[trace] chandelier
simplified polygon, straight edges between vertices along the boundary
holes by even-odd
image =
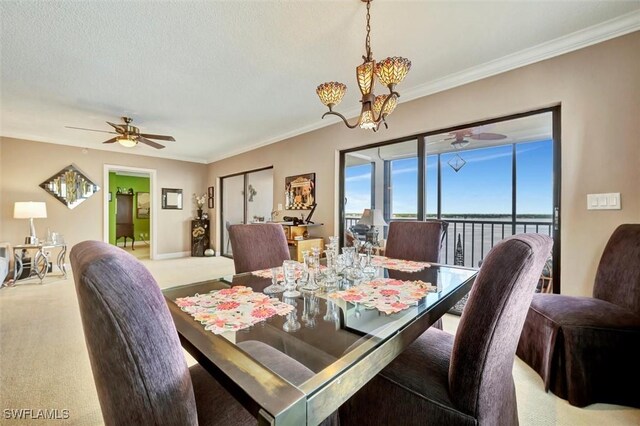
[[[342,114],[332,111],[334,107],[340,103],[347,89],[345,84],[337,82],[327,82],[318,86],[316,91],[322,103],[328,107],[329,111],[322,116],[333,115],[340,117],[348,128],[352,129],[356,127],[377,131],[382,123],[388,128],[385,118],[393,112],[397,104],[397,99],[401,96],[393,88],[403,80],[411,68],[411,61],[401,57],[388,57],[377,63],[373,58],[370,45],[370,14],[371,0],[360,0],[367,3],[366,26],[366,37],[365,44],[366,56],[363,56],[363,63],[355,68],[358,85],[362,94],[360,115],[356,123],[350,124]],[[389,89],[389,93],[377,96],[373,93],[376,76],[378,81]]]

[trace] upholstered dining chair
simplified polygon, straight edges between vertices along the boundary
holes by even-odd
[[[70,257],[86,342],[104,422],[108,425],[257,425],[257,420],[229,394],[199,365],[188,368],[173,321],[159,287],[147,269],[134,257],[120,248],[96,241],[86,241],[73,246]],[[300,384],[315,374],[306,367],[282,353],[256,340],[239,344],[246,352],[294,384]],[[325,422],[337,421],[335,415]]]
[[[472,288],[455,337],[438,329],[430,328],[424,333],[379,374],[340,408],[341,424],[374,425],[396,424],[411,425],[513,425],[518,423],[516,399],[512,371],[516,347],[528,307],[545,261],[552,246],[552,240],[547,236],[536,234],[520,234],[506,239],[495,245],[487,255]]]
[[[556,294],[535,294],[529,309],[516,354],[542,377],[546,391],[550,390],[557,396],[567,400],[572,405],[581,407],[597,402],[609,403],[640,407],[640,392],[627,390],[627,384],[640,382],[640,224],[623,224],[612,233],[601,257],[596,274],[592,297],[580,297]]]
[[[290,254],[289,249],[284,231],[281,225],[273,223],[268,223],[264,224],[237,224],[229,226],[229,233],[233,254],[235,269],[236,274],[259,270],[278,266],[282,266],[284,260],[290,260]]]
[[[435,263],[439,263],[442,244],[446,236],[448,226],[448,222],[440,220],[429,220],[423,221],[390,222],[384,254],[387,257],[398,259]],[[412,273],[389,270],[389,277],[402,280],[410,280],[421,279],[420,273]],[[434,328],[443,329],[442,320],[438,319],[432,326]]]
[[[448,223],[440,220],[429,220],[425,221],[390,222],[385,251],[385,256],[398,259],[436,263],[439,262],[442,245],[447,231]]]

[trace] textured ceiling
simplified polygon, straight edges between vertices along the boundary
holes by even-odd
[[[364,51],[364,5],[358,0],[321,1],[117,2],[95,1],[4,1],[0,2],[1,30],[0,135],[71,145],[206,162],[335,122],[334,118],[319,120],[324,108],[315,95],[316,84],[334,79],[346,83],[349,89],[339,109],[351,113],[359,105],[353,71]],[[398,88],[405,100],[425,94],[429,85],[519,52],[546,43],[615,18],[640,21],[640,1],[549,2],[505,1],[435,2],[377,0],[372,5],[372,49],[375,57],[406,56],[414,63],[408,78]],[[169,142],[163,151],[140,145],[132,149],[100,144],[110,135],[66,129],[70,126],[109,130],[105,120],[116,121],[123,115],[130,115],[143,132],[173,135],[178,142]]]

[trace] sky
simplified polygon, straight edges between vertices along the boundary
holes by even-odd
[[[441,154],[442,193],[442,214],[511,214],[511,204],[512,144],[495,147]],[[517,174],[517,214],[552,214],[552,140],[516,144]],[[392,214],[417,214],[417,158],[393,160],[391,167]],[[361,214],[364,209],[371,207],[371,166],[366,165],[348,167],[345,174],[346,213]],[[426,198],[428,214],[435,214],[437,210],[437,156],[427,156],[427,173]],[[456,173],[449,164],[457,154],[467,163]]]

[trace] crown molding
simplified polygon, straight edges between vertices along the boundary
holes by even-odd
[[[450,89],[561,55],[621,36],[640,30],[640,9],[612,19],[515,53],[485,63],[403,91],[402,98],[403,102],[412,100]],[[305,126],[295,129],[264,140],[252,145],[220,155],[209,158],[206,162],[211,163],[256,149],[337,123],[332,121],[324,121],[320,120]],[[351,118],[359,115],[359,108],[351,108],[343,113],[346,117]]]

